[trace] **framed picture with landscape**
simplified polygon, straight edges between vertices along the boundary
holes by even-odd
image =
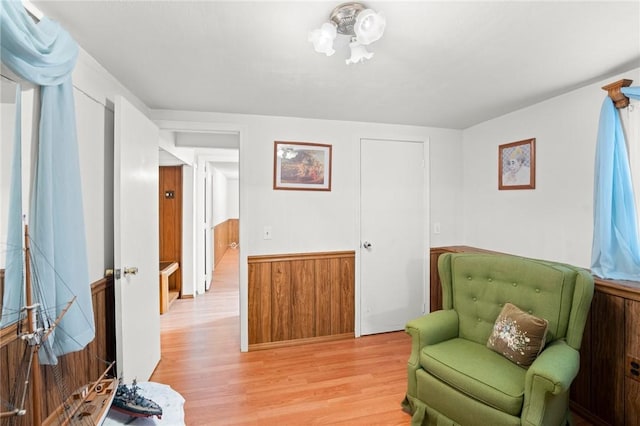
[[[274,190],[304,190],[331,191],[331,178],[332,146],[327,144],[296,142],[288,142],[274,141],[274,169],[273,186]]]
[[[499,165],[498,178],[498,190],[535,189],[535,143],[536,139],[533,138],[506,144],[499,145],[499,156],[498,161]]]

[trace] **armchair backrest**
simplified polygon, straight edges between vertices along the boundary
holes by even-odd
[[[547,342],[563,338],[575,349],[579,349],[594,289],[593,277],[588,271],[569,265],[508,255],[477,253],[446,253],[439,256],[438,267],[443,291],[443,309],[452,309],[457,311],[459,320],[459,337],[484,344],[489,337],[496,319],[505,303],[509,302],[534,315],[548,320],[549,324]]]

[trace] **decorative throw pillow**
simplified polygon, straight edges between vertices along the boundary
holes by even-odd
[[[487,347],[501,354],[511,361],[521,366],[530,366],[544,347],[548,325],[548,320],[537,317],[522,311],[516,306],[510,303],[506,303],[495,322],[492,333],[489,338],[487,343]]]

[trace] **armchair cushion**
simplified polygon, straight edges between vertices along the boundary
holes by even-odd
[[[519,415],[523,406],[526,370],[511,362],[496,352],[488,350],[485,345],[461,338],[455,338],[438,344],[426,346],[421,352],[420,363],[424,370],[450,386],[471,397],[497,409],[515,416]]]
[[[548,323],[546,319],[536,317],[521,310],[516,306],[510,303],[506,303],[497,318],[490,336],[487,343],[487,347],[501,354],[511,361],[522,366],[529,366],[541,352],[544,346],[547,333]]]

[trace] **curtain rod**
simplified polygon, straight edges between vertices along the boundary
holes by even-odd
[[[602,89],[608,92],[608,96],[613,100],[614,104],[617,109],[621,109],[627,107],[629,103],[629,98],[621,92],[621,88],[630,86],[633,80],[623,79],[618,81],[611,83],[602,87]]]
[[[42,11],[37,7],[29,0],[22,0],[21,2],[23,6],[30,15],[39,21],[43,19],[44,15]]]

